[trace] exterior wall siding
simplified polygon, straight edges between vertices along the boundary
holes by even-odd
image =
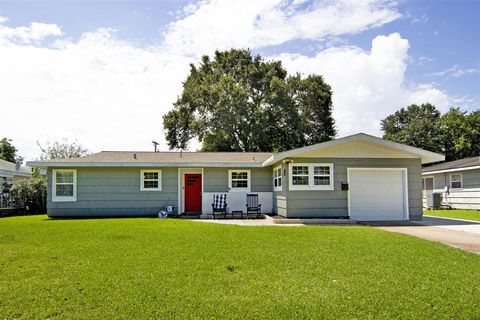
[[[480,210],[480,169],[472,170],[433,174],[429,175],[429,174],[424,175],[424,177],[434,177],[434,193],[442,193],[442,203],[450,206],[456,209],[469,209]],[[450,189],[446,193],[445,188],[450,186],[450,174],[454,174],[457,173],[461,173],[462,175],[463,184],[461,189]],[[423,197],[423,203],[426,207],[426,199],[424,194]]]
[[[272,203],[272,193],[273,189],[272,182],[272,169],[268,167],[264,168],[204,168],[204,191],[202,195],[202,212],[208,214],[212,211],[211,206],[213,199],[213,195],[217,193],[226,193],[229,211],[245,211],[246,207],[246,193],[257,193],[259,196],[259,201],[262,205],[262,213],[270,213],[274,210]],[[241,170],[250,170],[250,181],[251,185],[250,192],[246,192],[230,191],[228,188],[228,171],[236,169]]]
[[[140,191],[140,168],[77,168],[77,202],[52,202],[52,170],[48,169],[48,186],[47,209],[48,215],[52,217],[87,216],[146,216],[155,215],[169,204],[178,208],[178,189],[177,168],[151,168],[162,170],[162,191]]]
[[[47,209],[48,215],[52,217],[87,216],[153,216],[170,204],[174,208],[174,212],[178,213],[178,168],[153,168],[162,170],[162,191],[140,191],[140,168],[77,168],[77,202],[52,202],[52,169],[48,169],[48,186]],[[230,210],[240,210],[245,209],[246,192],[228,192],[228,170],[236,168],[204,168],[204,189],[202,193],[202,208],[204,212],[210,212],[213,193],[228,193],[227,200]],[[251,192],[259,194],[263,212],[272,213],[272,173],[270,168],[247,168],[251,173]]]
[[[273,192],[272,179],[272,169],[268,167],[263,168],[204,168],[204,192],[222,192],[224,193],[229,192],[228,187],[228,170],[250,170],[251,175],[250,179],[251,183],[251,192]]]
[[[347,168],[366,167],[378,168],[382,167],[395,168],[407,168],[409,211],[410,220],[421,220],[422,214],[421,162],[420,159],[383,159],[375,158],[371,159],[345,158],[293,158],[294,163],[334,163],[334,190],[322,191],[292,191],[288,190],[288,181],[286,181],[284,192],[287,199],[285,216],[289,218],[338,217],[348,217],[348,191],[341,191],[341,182],[347,182]],[[284,180],[289,180],[287,175]]]
[[[247,168],[251,173],[251,192],[259,194],[263,213],[273,212],[286,217],[348,217],[348,191],[341,191],[341,183],[347,181],[347,167],[396,167],[408,169],[408,195],[410,220],[420,220],[422,215],[421,172],[421,164],[419,159],[385,159],[375,158],[369,159],[347,158],[293,158],[294,163],[313,163],[318,162],[334,164],[334,191],[289,191],[288,164],[282,164],[282,191],[273,191],[273,169],[276,165],[264,168]],[[151,168],[162,170],[162,191],[140,191],[140,168],[77,168],[77,202],[52,202],[52,170],[48,169],[48,198],[47,207],[49,216],[55,217],[84,216],[153,216],[168,205],[173,205],[176,214],[178,210],[178,168]],[[245,168],[203,168],[202,212],[207,213],[211,211],[212,196],[216,193],[227,193],[227,201],[230,210],[245,210],[245,197],[247,192],[233,192],[228,189],[228,170]],[[474,180],[464,176],[464,182]]]

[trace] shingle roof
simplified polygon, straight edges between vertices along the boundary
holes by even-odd
[[[423,172],[431,172],[444,170],[455,169],[467,168],[476,166],[480,166],[480,156],[475,156],[477,157],[466,158],[458,160],[446,162],[444,163],[431,166],[423,168]]]
[[[206,167],[261,167],[273,165],[289,157],[294,157],[311,150],[316,150],[325,149],[337,145],[358,141],[365,141],[377,144],[381,147],[393,149],[421,159],[422,163],[426,163],[444,160],[443,155],[397,143],[361,133],[341,138],[334,140],[275,154],[268,152],[165,152],[105,151],[97,153],[81,158],[59,159],[40,161],[31,161],[27,162],[28,165],[36,167],[156,167],[160,165],[166,167],[195,167],[199,166]]]
[[[260,165],[273,153],[255,152],[156,152],[114,151],[104,151],[80,158],[75,158],[40,161],[34,161],[37,166],[41,165],[42,163],[49,164],[53,162],[60,164],[63,163],[66,165],[74,163],[85,164],[91,163],[100,164],[123,164],[127,163],[132,164],[185,164],[198,163],[202,164],[206,163],[213,164],[243,164]]]
[[[16,164],[11,162],[6,161],[2,159],[0,159],[0,169],[1,171],[5,171],[18,175],[26,176],[31,175],[31,169],[28,167],[22,167],[18,170],[16,170]]]

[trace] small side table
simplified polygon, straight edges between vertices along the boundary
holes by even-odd
[[[232,218],[236,217],[235,216],[235,214],[240,214],[240,218],[243,219],[243,210],[233,210],[232,213]]]

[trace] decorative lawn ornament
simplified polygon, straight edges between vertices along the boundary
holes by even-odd
[[[158,217],[162,219],[166,219],[168,216],[167,212],[163,210],[162,210],[158,213]]]

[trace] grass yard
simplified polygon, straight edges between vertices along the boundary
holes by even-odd
[[[480,256],[435,243],[400,234],[386,232],[368,227],[247,227],[202,223],[182,220],[138,219],[48,220],[46,216],[0,218],[0,319],[30,319],[35,318],[72,319],[156,318],[303,319],[308,318],[357,319],[480,319]]]
[[[480,221],[480,211],[476,210],[469,210],[454,209],[450,210],[425,210],[424,213],[426,215],[441,217],[452,218],[464,219],[469,220]]]

